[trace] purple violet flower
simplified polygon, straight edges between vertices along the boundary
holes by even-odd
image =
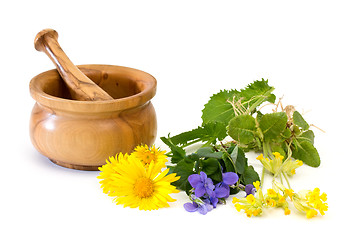
[[[211,179],[207,177],[206,173],[205,173],[201,171],[200,174],[193,174],[188,177],[188,180],[190,184],[195,190],[195,195],[197,198],[202,197],[206,192],[210,197],[213,193],[213,191],[215,187]]]
[[[202,200],[198,198],[196,198],[193,194],[192,196],[193,202],[189,203],[186,203],[183,205],[186,211],[190,212],[194,212],[197,211],[201,214],[205,215],[206,214],[213,209],[213,206],[211,204],[209,199],[207,198]]]
[[[227,172],[222,174],[223,181],[215,185],[215,190],[214,190],[216,198],[225,198],[229,197],[230,193],[230,187],[228,186],[235,184],[238,180],[239,179],[237,174],[233,172]]]
[[[247,184],[245,187],[246,196],[251,195],[249,194],[255,195],[256,189],[253,185],[254,184]]]

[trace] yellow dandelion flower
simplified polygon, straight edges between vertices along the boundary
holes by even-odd
[[[158,162],[163,164],[163,167],[165,167],[165,162],[167,161],[167,157],[165,154],[166,151],[160,151],[160,149],[155,147],[154,145],[151,147],[150,148],[146,145],[140,145],[142,146],[137,146],[134,150],[134,151],[131,155],[132,158],[136,158],[140,159],[145,166],[147,166],[152,162],[158,163]]]
[[[118,173],[115,169],[121,162],[126,161],[127,161],[128,157],[127,153],[124,155],[121,153],[118,154],[110,157],[106,160],[106,164],[98,168],[101,171],[99,176],[96,178],[101,179],[103,179],[100,181],[101,187],[102,189],[103,187],[103,192],[111,195],[112,191],[113,179],[113,175],[118,174]]]
[[[156,163],[153,161],[149,163],[148,167],[145,167],[140,159],[135,158],[128,161],[124,161],[117,165],[116,165],[114,169],[117,173],[112,175],[112,179],[113,183],[110,190],[115,198],[114,201],[118,204],[122,204],[126,207],[137,208],[141,210],[153,210],[169,206],[168,202],[172,202],[176,200],[172,198],[168,194],[180,192],[170,184],[180,178],[175,173],[171,174],[168,174],[169,169],[161,171],[163,162]],[[105,171],[108,169],[102,169]]]

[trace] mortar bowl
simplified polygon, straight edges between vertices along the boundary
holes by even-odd
[[[148,73],[132,68],[109,65],[78,65],[80,70],[114,98],[114,100],[102,101],[84,101],[72,100],[67,88],[56,69],[44,72],[34,77],[30,83],[30,94],[36,102],[31,113],[30,122],[30,136],[32,143],[37,150],[53,162],[64,167],[82,170],[96,170],[106,163],[106,159],[119,153],[130,153],[138,145],[143,144],[152,145],[155,140],[157,128],[156,113],[151,101],[156,92],[156,79]]]

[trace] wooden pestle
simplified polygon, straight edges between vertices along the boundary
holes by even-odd
[[[77,68],[70,60],[60,46],[57,40],[58,38],[58,34],[55,30],[51,29],[44,29],[36,35],[34,42],[35,48],[36,50],[44,52],[52,61],[56,66],[57,69],[63,80],[64,80],[70,91],[72,98],[77,100],[94,101],[114,100],[111,96],[96,84]]]

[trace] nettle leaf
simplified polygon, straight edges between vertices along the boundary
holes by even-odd
[[[213,95],[210,99],[205,105],[203,110],[202,111],[202,116],[203,124],[205,124],[211,122],[219,122],[224,123],[226,126],[228,123],[235,115],[232,105],[227,100],[232,101],[234,97],[237,101],[239,98],[239,91],[235,90],[223,90],[218,93]]]
[[[196,142],[200,141],[204,142],[215,143],[217,139],[220,141],[224,139],[227,135],[226,130],[226,125],[220,122],[210,122],[206,124],[190,131],[179,134],[175,136],[171,137],[171,142],[176,145],[184,145],[191,144],[191,142]]]
[[[250,84],[244,89],[240,91],[240,95],[243,99],[243,101],[250,101],[249,105],[251,105],[255,103],[258,99],[256,99],[256,96],[262,96],[262,101],[259,102],[258,105],[266,101],[273,103],[275,102],[276,96],[270,93],[274,90],[274,88],[268,85],[268,80],[266,80],[262,79],[261,81],[257,80]]]
[[[320,157],[317,150],[316,149],[311,142],[307,141],[302,141],[296,145],[296,147],[293,151],[292,156],[296,159],[303,161],[306,164],[312,167],[318,167],[320,164]]]
[[[240,115],[235,117],[229,122],[228,129],[228,134],[235,140],[243,144],[248,144],[254,140],[256,127],[255,118],[250,115]]]
[[[234,164],[235,169],[237,174],[243,174],[247,165],[247,159],[242,149],[237,146],[235,146],[235,147],[231,154],[231,158]]]
[[[296,110],[293,114],[293,118],[294,124],[295,124],[304,130],[308,130],[309,129],[309,125],[304,119],[301,114],[297,111]]]
[[[266,140],[268,141],[273,140],[279,137],[281,133],[285,130],[287,121],[287,116],[285,112],[277,112],[273,113],[265,114],[261,119],[259,123],[260,129],[261,129],[265,139]]]

